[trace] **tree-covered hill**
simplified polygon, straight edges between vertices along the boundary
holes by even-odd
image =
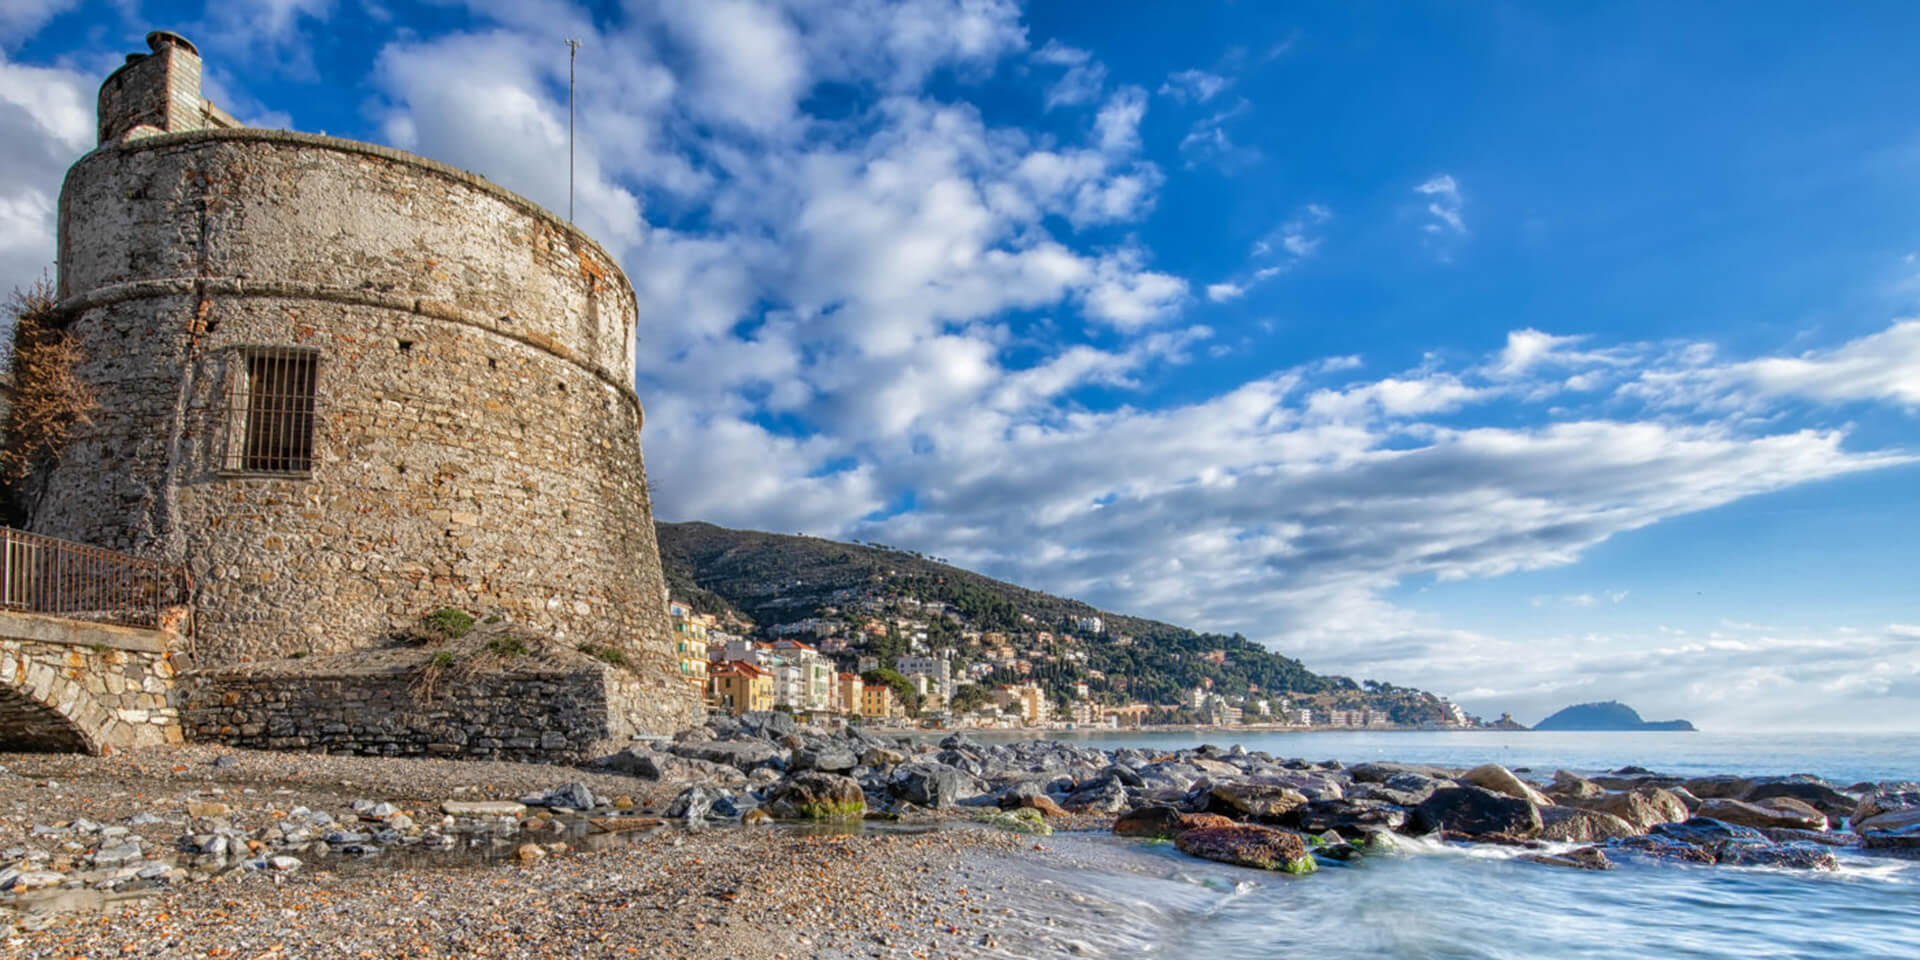
[[[1171,705],[1181,701],[1184,693],[1210,680],[1212,690],[1227,695],[1312,695],[1320,706],[1376,705],[1388,709],[1399,723],[1437,722],[1439,699],[1418,691],[1315,674],[1298,662],[1239,635],[1207,634],[1163,622],[1104,611],[1081,602],[1032,590],[943,563],[938,559],[877,544],[846,543],[811,537],[733,530],[704,523],[660,523],[657,536],[668,582],[675,596],[706,612],[736,611],[764,626],[799,621],[844,607],[849,597],[908,599],[946,604],[966,629],[1029,637],[1042,630],[1078,634],[1086,659],[1037,667],[1034,676],[1056,689],[1085,681],[1109,700]],[[1099,634],[1075,627],[1077,619],[1099,616],[1104,628]],[[954,620],[936,617],[930,627],[939,638]],[[897,652],[878,640],[881,655]]]

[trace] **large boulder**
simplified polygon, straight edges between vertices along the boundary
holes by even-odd
[[[1617,816],[1600,811],[1567,806],[1554,805],[1538,808],[1543,826],[1538,838],[1544,840],[1575,843],[1593,843],[1639,835],[1641,831]]]
[[[1308,803],[1308,798],[1300,792],[1287,786],[1243,781],[1214,784],[1210,791],[1210,811],[1244,819],[1277,820]]]
[[[670,819],[682,819],[695,823],[703,821],[716,812],[714,808],[716,803],[727,798],[726,792],[701,786],[692,786],[681,791],[668,806],[665,816]]]
[[[1567,804],[1611,814],[1633,825],[1637,830],[1644,832],[1657,824],[1683,822],[1691,817],[1686,805],[1673,793],[1659,787],[1642,787],[1629,791],[1608,794],[1588,800],[1567,801]]]
[[[1814,830],[1826,830],[1827,817],[1802,803],[1785,798],[1775,798],[1765,805],[1725,798],[1704,799],[1698,812],[1698,816],[1754,828],[1768,828],[1772,827]],[[1787,804],[1797,805],[1800,809],[1782,808]]]
[[[1546,790],[1549,796],[1559,799],[1588,800],[1603,796],[1606,790],[1590,780],[1577,774],[1563,769],[1556,771],[1552,782]]]
[[[1778,798],[1790,799],[1804,803],[1836,823],[1852,815],[1858,803],[1857,798],[1820,781],[1790,779],[1757,783],[1737,798],[1755,804]]]
[[[1920,806],[1882,813],[1853,824],[1852,829],[1860,837],[1862,846],[1871,849],[1920,850]]]
[[[1115,778],[1102,776],[1083,783],[1060,801],[1060,805],[1069,811],[1085,813],[1114,814],[1129,807],[1129,797],[1125,786]]]
[[[791,770],[800,771],[813,770],[835,773],[846,771],[860,765],[859,759],[850,747],[838,741],[822,740],[813,742],[793,751],[790,763]]]
[[[1681,784],[1692,794],[1702,800],[1720,798],[1738,798],[1754,787],[1755,783],[1753,778],[1728,775],[1716,775],[1689,779]]]
[[[1430,766],[1387,762],[1371,762],[1358,764],[1347,770],[1354,781],[1360,783],[1384,783],[1401,774],[1412,774],[1432,780],[1445,780],[1453,778],[1454,772],[1448,769]]]
[[[1886,783],[1864,793],[1848,816],[1850,822],[1856,825],[1887,813],[1911,809],[1920,809],[1920,785],[1909,783]]]
[[[1536,807],[1529,801],[1470,785],[1438,789],[1415,809],[1415,823],[1426,832],[1442,830],[1469,837],[1495,833],[1519,837],[1534,837],[1542,830],[1542,822]]]
[[[1204,813],[1187,813],[1169,806],[1151,805],[1130,810],[1115,819],[1111,830],[1117,835],[1156,838],[1172,838],[1186,831],[1200,827],[1232,825],[1233,821],[1220,815]]]
[[[774,785],[767,794],[766,807],[772,815],[785,819],[824,820],[859,820],[866,811],[865,795],[857,781],[845,776],[814,770],[794,774]]]
[[[1487,789],[1500,794],[1524,800],[1537,806],[1551,805],[1553,801],[1532,785],[1527,783],[1500,764],[1490,763],[1470,769],[1459,777],[1461,781]]]
[[[1735,844],[1725,846],[1717,855],[1717,862],[1724,865],[1753,866],[1793,869],[1838,870],[1838,858],[1827,848],[1815,844],[1789,843],[1769,845]]]
[[[699,741],[673,745],[669,750],[675,755],[728,766],[746,772],[765,767],[778,770],[784,768],[787,752],[771,743],[757,739],[725,741]]]
[[[754,735],[771,740],[778,740],[788,736],[796,735],[799,731],[798,723],[791,715],[780,711],[757,711],[745,713],[738,718],[740,728]]]
[[[1236,865],[1297,874],[1312,873],[1317,865],[1298,834],[1261,825],[1244,823],[1191,829],[1176,835],[1174,845],[1189,855]]]
[[[890,782],[891,792],[902,801],[933,809],[949,809],[958,801],[985,793],[985,786],[974,777],[952,767],[934,762],[919,761],[899,765],[894,769]]]
[[[1358,799],[1311,801],[1306,807],[1294,811],[1289,817],[1302,831],[1316,834],[1331,830],[1345,832],[1370,829],[1401,830],[1408,820],[1407,808],[1380,800]]]
[[[1611,870],[1615,866],[1602,850],[1593,846],[1586,846],[1562,853],[1554,854],[1536,854],[1523,857],[1527,861],[1553,866],[1587,870]]]

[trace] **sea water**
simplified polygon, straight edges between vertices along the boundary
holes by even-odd
[[[1542,958],[1920,958],[1920,862],[1839,848],[1840,870],[1831,872],[1675,864],[1618,854],[1612,871],[1591,872],[1526,863],[1523,850],[1406,839],[1399,850],[1293,878],[1185,857],[1169,845],[1094,834],[1062,834],[1045,841],[1049,856],[1011,858],[1004,865],[1027,895],[1009,919],[1023,932],[990,953],[1005,956],[1060,955],[1248,960],[1297,956],[1503,960]],[[1558,768],[1599,771],[1631,764],[1680,775],[1816,773],[1844,785],[1861,780],[1920,779],[1920,767],[1909,738],[1892,735],[1571,734],[1406,732],[1204,734],[1141,733],[1086,739],[1101,746],[1169,749],[1209,742],[1294,757],[1405,761],[1462,767],[1490,761],[1531,768],[1543,776]]]

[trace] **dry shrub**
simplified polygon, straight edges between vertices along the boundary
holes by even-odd
[[[10,505],[23,504],[20,488],[29,477],[57,461],[77,427],[90,423],[96,398],[92,388],[77,378],[75,371],[85,357],[77,340],[61,325],[51,284],[43,278],[25,291],[15,290],[8,305],[16,320],[3,362],[13,378],[13,397],[4,422],[4,444],[0,444],[0,487],[4,487]]]

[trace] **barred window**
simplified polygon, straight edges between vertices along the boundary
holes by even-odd
[[[281,473],[302,474],[311,471],[318,358],[318,352],[310,348],[258,347],[242,349],[229,388],[226,471],[242,473]]]

